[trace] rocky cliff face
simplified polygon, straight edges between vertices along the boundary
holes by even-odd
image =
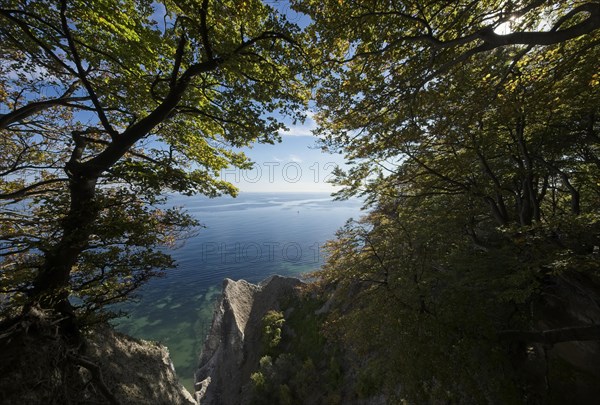
[[[103,371],[105,383],[115,396],[120,404],[135,404],[196,405],[196,402],[190,393],[179,383],[167,348],[159,344],[133,338],[108,328],[93,335],[88,347],[89,354],[96,362]]]
[[[166,348],[158,344],[136,339],[116,332],[108,326],[98,326],[82,334],[81,346],[75,348],[58,334],[52,318],[42,311],[34,308],[1,336],[0,343],[0,404],[109,404],[196,405],[195,400],[178,381]]]
[[[196,387],[196,400],[202,405],[218,405],[239,404],[244,384],[249,380],[250,374],[258,365],[261,348],[262,319],[269,310],[279,310],[282,301],[294,295],[297,287],[303,283],[297,279],[278,276],[274,276],[255,286],[243,280],[237,281],[226,279],[223,284],[223,295],[216,309],[210,332],[206,339],[199,361],[199,367],[195,375]]]

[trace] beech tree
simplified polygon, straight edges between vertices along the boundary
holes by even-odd
[[[236,194],[234,186],[219,179],[219,171],[226,167],[248,168],[251,164],[244,155],[231,149],[257,142],[274,143],[284,125],[279,117],[286,116],[299,121],[307,99],[306,60],[301,50],[299,29],[273,8],[260,1],[92,1],[2,0],[0,7],[1,75],[0,86],[0,125],[1,277],[2,311],[35,307],[57,311],[72,324],[74,317],[84,314],[97,316],[107,304],[128,298],[144,281],[175,265],[163,246],[174,243],[197,223],[178,208],[160,208],[165,192],[209,195]]]
[[[599,3],[588,1],[561,3],[545,1],[371,2],[333,1],[295,2],[315,20],[310,28],[328,70],[317,92],[317,133],[324,139],[322,147],[344,152],[352,168],[337,172],[337,183],[345,187],[337,196],[363,195],[373,211],[361,221],[349,223],[329,246],[330,256],[318,279],[335,284],[340,311],[330,316],[329,329],[365,360],[362,385],[375,384],[374,392],[385,392],[395,401],[481,403],[497,401],[509,403],[562,402],[573,392],[556,371],[565,359],[550,350],[551,344],[597,339],[598,324],[578,322],[572,315],[573,285],[590,292],[585,302],[597,310],[598,260],[600,216],[598,175],[600,93],[598,70],[600,28]],[[589,380],[576,367],[562,370],[593,388],[593,379]],[[546,368],[548,374],[524,371],[528,366]]]

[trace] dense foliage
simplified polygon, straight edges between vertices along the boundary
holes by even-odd
[[[248,403],[255,405],[280,404],[285,405],[309,403],[330,404],[343,403],[342,396],[344,385],[343,359],[336,343],[328,341],[322,334],[324,315],[318,311],[325,302],[308,288],[296,297],[290,297],[283,305],[283,311],[268,311],[263,318],[262,345],[261,357],[256,370],[251,374],[248,391]]]
[[[317,94],[319,133],[326,149],[343,151],[354,166],[346,172],[338,172],[337,182],[345,187],[338,196],[363,195],[373,210],[364,220],[349,223],[329,246],[331,257],[318,278],[338,287],[339,310],[331,316],[330,330],[368,361],[365,384],[399,399],[407,398],[419,403],[441,400],[462,403],[504,403],[562,401],[568,393],[556,388],[565,380],[591,383],[575,371],[557,378],[550,348],[561,341],[598,339],[597,314],[584,320],[572,306],[575,299],[556,286],[584,285],[586,307],[599,308],[598,296],[589,292],[599,282],[600,210],[600,90],[598,64],[600,57],[600,6],[595,2],[385,2],[333,1],[296,2],[315,20],[311,28],[328,68]],[[571,333],[537,334],[552,328],[574,328]],[[564,312],[548,313],[552,300],[561,302]],[[574,332],[579,327],[592,333]]]

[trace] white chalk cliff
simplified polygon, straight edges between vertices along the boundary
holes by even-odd
[[[250,374],[258,365],[261,347],[262,320],[267,311],[280,309],[280,302],[295,295],[296,288],[303,283],[295,278],[273,276],[257,285],[251,284],[243,280],[237,281],[225,279],[223,285],[223,294],[216,308],[210,332],[206,338],[199,361],[199,367],[195,375],[196,387],[196,399],[200,405],[221,405],[238,404],[242,402],[244,385],[249,380]]]

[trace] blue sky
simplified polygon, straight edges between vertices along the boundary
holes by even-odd
[[[340,188],[327,182],[331,177],[333,169],[336,165],[344,167],[344,158],[340,155],[335,155],[322,152],[317,146],[317,138],[310,133],[316,126],[309,113],[304,124],[296,125],[287,124],[289,131],[281,132],[282,142],[274,145],[264,144],[256,144],[251,148],[242,149],[250,159],[255,162],[254,169],[249,171],[227,170],[221,171],[221,177],[227,180],[244,192],[333,192]],[[265,2],[286,16],[290,22],[297,24],[301,27],[307,26],[310,21],[308,16],[298,13],[291,9],[289,1],[275,0],[269,0]]]
[[[255,164],[253,169],[244,171],[233,169],[226,169],[221,172],[221,177],[235,185],[242,192],[332,192],[337,189],[327,181],[331,178],[332,171],[336,165],[344,167],[344,160],[342,156],[322,152],[317,145],[317,138],[309,132],[315,127],[314,121],[309,116],[303,125],[289,126],[289,130],[281,133],[283,142],[272,145],[266,144],[256,144],[250,148],[242,149]]]

